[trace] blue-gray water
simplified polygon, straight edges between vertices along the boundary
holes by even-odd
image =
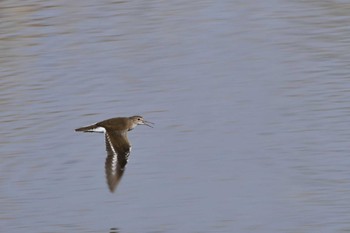
[[[121,233],[191,233],[222,232],[291,233],[350,232],[350,160],[349,156],[350,120],[350,3],[341,0],[327,1],[306,0],[224,1],[127,1],[2,0],[0,4],[0,117],[1,124],[0,157],[0,231],[13,233],[109,232],[112,227]],[[114,195],[108,191],[104,172],[105,148],[103,135],[75,133],[75,128],[116,116],[128,116],[138,114],[156,123],[155,129],[139,126],[128,135],[134,147],[123,179]]]

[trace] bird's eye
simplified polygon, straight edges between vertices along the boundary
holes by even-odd
[[[139,122],[141,119],[142,118],[138,118]]]

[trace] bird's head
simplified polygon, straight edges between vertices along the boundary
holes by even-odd
[[[145,119],[141,116],[133,116],[129,118],[134,122],[132,123],[136,126],[137,125],[146,125],[152,128],[153,128],[154,123],[144,120]]]

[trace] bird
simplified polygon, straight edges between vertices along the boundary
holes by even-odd
[[[107,155],[105,163],[105,169],[107,182],[110,192],[114,192],[120,181],[124,173],[125,169],[131,150],[131,144],[128,139],[127,132],[132,130],[138,125],[145,125],[153,128],[154,123],[147,121],[141,116],[135,115],[137,116],[125,117],[117,117],[104,120],[88,126],[82,127],[75,129],[76,132],[95,132],[104,133],[105,137],[105,142]]]

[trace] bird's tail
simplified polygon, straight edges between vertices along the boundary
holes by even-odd
[[[96,129],[99,128],[95,125],[92,125],[88,126],[75,129],[76,132],[96,132]]]

